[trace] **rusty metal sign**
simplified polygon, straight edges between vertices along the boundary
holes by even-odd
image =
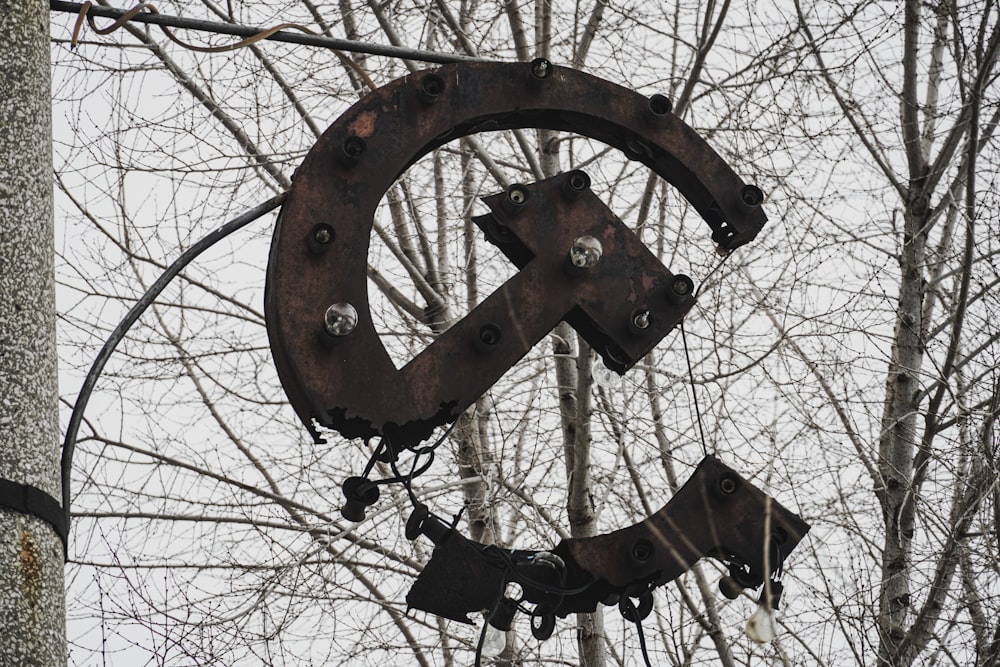
[[[669,101],[658,94],[648,98],[609,82],[538,59],[530,63],[470,63],[415,73],[378,89],[354,105],[326,131],[299,167],[275,231],[269,264],[265,310],[270,341],[281,381],[298,415],[317,438],[315,423],[338,431],[346,438],[380,436],[391,464],[404,448],[416,448],[438,426],[452,422],[562,320],[572,325],[614,371],[627,372],[679,323],[694,304],[694,282],[664,266],[591,190],[589,176],[576,170],[530,184],[516,184],[483,200],[490,211],[472,220],[518,269],[518,273],[398,371],[376,333],[369,309],[367,285],[368,248],[376,207],[396,178],[419,158],[444,143],[476,132],[531,127],[574,132],[607,143],[646,165],[677,188],[707,223],[713,241],[725,253],[753,239],[766,223],[760,189],[743,182],[707,143],[672,113]],[[729,598],[767,582],[781,594],[776,574],[810,526],[713,457],[707,456],[667,505],[640,523],[596,537],[565,539],[548,551],[507,550],[470,541],[416,500],[405,532],[408,538],[428,537],[436,548],[406,599],[411,607],[468,623],[468,614],[490,608],[489,624],[505,630],[522,603],[531,603],[532,633],[541,640],[551,635],[556,618],[617,602],[625,618],[638,622],[652,607],[651,590],[680,576],[703,556],[718,559],[729,569],[719,586]],[[375,481],[353,476],[344,483],[344,517],[357,522],[380,495]],[[511,580],[521,585],[522,598],[510,601],[503,593]]]
[[[354,105],[326,131],[299,167],[273,237],[265,306],[270,342],[281,381],[297,414],[312,431],[314,421],[349,438],[385,435],[398,447],[409,447],[427,438],[436,426],[452,422],[563,318],[575,327],[619,373],[631,367],[664,336],[693,304],[688,281],[675,278],[593,194],[566,175],[487,198],[493,218],[476,220],[522,270],[400,370],[396,369],[374,329],[368,305],[366,266],[375,208],[399,174],[420,157],[448,141],[481,131],[531,127],[570,131],[605,142],[644,163],[677,188],[704,218],[718,247],[728,251],[753,239],[765,223],[760,189],[744,183],[708,144],[670,111],[670,102],[660,95],[649,98],[588,74],[537,60],[531,63],[453,65],[407,76],[378,89]],[[576,238],[597,238],[604,247],[600,262],[585,276],[562,268]]]
[[[432,557],[407,595],[407,605],[453,620],[469,623],[468,614],[489,608],[509,580],[520,584],[524,600],[537,605],[534,615],[542,626],[574,612],[593,612],[598,604],[617,604],[628,598],[644,599],[653,589],[679,577],[702,557],[712,557],[727,565],[729,573],[722,585],[724,594],[733,598],[744,588],[757,588],[777,569],[810,528],[806,523],[711,455],[701,462],[692,476],[664,507],[640,523],[598,536],[565,539],[548,552],[520,550],[508,551],[471,541],[422,508],[415,509],[408,526],[408,538],[424,535],[436,545]]]

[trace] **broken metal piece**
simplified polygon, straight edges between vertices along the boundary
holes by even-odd
[[[492,607],[503,590],[507,580],[507,574],[502,562],[489,559],[484,552],[486,546],[468,539],[454,531],[450,531],[446,538],[435,546],[432,556],[412,586],[406,597],[408,607],[431,613],[443,618],[471,624],[468,614],[481,612]]]
[[[702,557],[712,557],[728,565],[732,577],[735,571],[743,588],[756,588],[777,568],[808,531],[807,524],[714,457],[708,455],[699,465],[694,474],[663,508],[640,523],[601,536],[566,539],[552,551],[566,560],[569,571],[567,586],[574,587],[589,579],[592,583],[586,595],[568,596],[563,606],[574,611],[593,611],[593,600],[612,594],[660,586],[678,577]]]
[[[726,564],[744,588],[757,588],[778,569],[810,528],[808,524],[710,455],[701,462],[692,476],[664,507],[640,523],[601,536],[565,539],[549,552],[503,549],[474,542],[451,530],[443,535],[437,530],[433,555],[406,597],[408,606],[454,620],[469,622],[467,614],[491,608],[510,580],[520,584],[525,601],[536,605],[538,634],[545,634],[551,616],[566,617],[569,613],[594,611],[598,604],[619,604],[623,614],[647,615],[651,606],[650,591],[679,577],[701,558],[712,557]],[[421,531],[408,531],[407,537],[416,537]]]
[[[528,63],[463,63],[415,73],[377,89],[354,105],[325,132],[299,168],[275,230],[269,262],[265,304],[268,333],[278,373],[293,408],[317,438],[314,423],[339,431],[345,438],[386,436],[401,447],[411,447],[428,437],[435,427],[452,421],[564,317],[596,346],[606,364],[620,372],[630,368],[691,307],[691,296],[667,292],[667,316],[660,316],[658,304],[640,304],[669,272],[649,269],[648,252],[589,190],[589,178],[577,171],[561,177],[561,195],[543,183],[513,187],[488,201],[492,210],[485,231],[523,271],[403,368],[397,371],[375,331],[369,308],[367,285],[368,250],[375,209],[398,175],[425,154],[446,142],[481,131],[536,127],[577,133],[607,143],[646,165],[676,187],[707,222],[715,242],[728,251],[753,239],[765,224],[760,191],[744,183],[712,148],[670,110],[667,98],[650,98],[585,73],[538,60]],[[582,278],[568,284],[563,265],[574,239],[588,235],[600,240],[604,257]],[[317,326],[330,304],[352,304],[359,316],[350,335],[342,336],[342,317],[326,328]],[[652,313],[651,325],[637,337],[631,312],[644,307]],[[615,262],[634,263],[643,273],[608,280]],[[538,219],[532,208],[549,208],[547,225],[528,227],[524,221]],[[561,293],[560,300],[534,298],[530,291]],[[496,306],[500,301],[527,305],[516,313]],[[530,275],[545,289],[527,290]],[[559,265],[548,267],[549,257],[558,250]],[[530,323],[531,335],[523,339],[519,327]],[[611,312],[619,302],[626,312]],[[624,250],[629,258],[612,260]]]

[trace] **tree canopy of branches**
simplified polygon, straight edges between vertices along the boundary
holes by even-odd
[[[757,240],[720,262],[701,217],[668,184],[613,149],[569,133],[532,130],[484,133],[440,147],[401,175],[376,213],[369,268],[371,309],[383,341],[399,367],[514,272],[469,221],[486,210],[479,197],[572,168],[586,168],[599,195],[669,267],[696,279],[700,298],[684,324],[690,367],[677,331],[620,381],[609,380],[593,350],[562,324],[465,413],[414,491],[441,515],[463,514],[461,527],[476,540],[532,550],[635,523],[665,504],[707,450],[715,453],[814,526],[786,566],[779,639],[760,647],[742,635],[754,599],[723,600],[714,584],[722,572],[707,560],[658,593],[645,633],[654,664],[916,664],[993,665],[1000,659],[1000,495],[996,422],[1000,409],[1000,334],[997,140],[1000,13],[995,2],[798,0],[731,2],[398,0],[172,1],[160,12],[246,25],[302,24],[330,36],[511,61],[543,56],[649,94],[660,93],[749,182],[763,188],[770,223]],[[74,526],[67,570],[71,664],[471,664],[478,631],[406,609],[404,593],[429,556],[429,545],[402,537],[409,502],[397,491],[386,492],[361,525],[340,518],[340,482],[362,470],[373,445],[338,437],[313,443],[286,402],[270,358],[261,302],[273,215],[235,234],[182,272],[126,338],[98,386],[73,461]],[[52,14],[61,389],[67,413],[92,357],[119,319],[174,257],[220,224],[290,186],[296,166],[327,125],[370,89],[428,64],[270,42],[216,54],[183,49],[153,27],[130,23],[105,37],[87,31],[75,51],[68,46],[73,16]],[[498,664],[642,664],[634,630],[615,613],[563,620],[544,644],[516,623]],[[185,41],[219,45],[231,38],[184,34]]]

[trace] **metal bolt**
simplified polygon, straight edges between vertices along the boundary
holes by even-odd
[[[508,216],[514,216],[518,215],[524,210],[529,198],[529,191],[523,184],[515,183],[508,186],[500,203],[503,210]]]
[[[609,342],[605,347],[606,365],[614,370],[615,366],[626,367],[628,364],[628,357],[622,348],[613,342]],[[610,360],[611,364],[607,364]]]
[[[726,475],[720,479],[720,488],[723,493],[727,495],[733,494],[736,490],[738,485],[736,480],[733,476]]]
[[[492,346],[497,344],[501,337],[500,329],[496,326],[491,324],[480,326],[479,333],[479,338],[480,342],[487,346]]]
[[[662,117],[672,113],[672,103],[670,99],[660,94],[655,94],[649,98],[649,109],[655,116]]]
[[[590,178],[583,170],[574,170],[565,174],[565,179],[562,183],[561,190],[565,198],[570,201],[574,201],[590,188],[591,182]]]
[[[319,226],[314,233],[314,238],[318,243],[327,244],[331,242],[333,236],[331,230],[325,226]]]
[[[588,174],[581,170],[573,170],[567,174],[567,178],[563,190],[570,200],[575,199],[582,193],[589,189],[591,185],[591,180]]]
[[[533,77],[540,80],[547,78],[551,75],[552,70],[552,66],[551,62],[544,58],[537,58],[530,62],[530,70]]]
[[[342,143],[339,151],[336,156],[337,161],[345,168],[353,168],[359,163],[366,148],[365,142],[362,138],[355,136],[349,136]]]
[[[358,137],[349,137],[343,142],[342,149],[344,159],[352,163],[357,161],[365,151],[366,146],[364,140]]]
[[[725,597],[731,600],[735,600],[744,589],[744,587],[738,583],[731,576],[725,576],[720,579],[719,584],[720,590]]]
[[[444,92],[446,87],[444,79],[435,73],[431,73],[424,76],[421,81],[418,90],[418,96],[421,101],[426,104],[433,104],[438,101]]]
[[[632,551],[632,555],[634,559],[640,562],[644,562],[650,559],[654,552],[653,545],[648,540],[640,539],[633,544]]]
[[[648,310],[640,310],[635,313],[632,318],[632,323],[637,329],[644,330],[650,326],[650,314]]]
[[[764,195],[761,189],[754,185],[746,185],[741,190],[740,196],[744,204],[753,207],[759,206],[763,201]]]
[[[679,274],[673,277],[670,287],[673,294],[682,297],[686,296],[692,292],[694,286],[692,281],[689,277]]]

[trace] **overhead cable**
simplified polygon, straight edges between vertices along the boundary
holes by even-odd
[[[71,518],[71,482],[72,462],[78,434],[89,399],[106,364],[118,345],[132,326],[151,305],[167,285],[193,260],[216,243],[282,205],[287,197],[287,193],[281,193],[217,228],[182,253],[157,279],[133,306],[107,339],[91,366],[76,400],[67,428],[62,449],[61,462],[62,490],[62,508],[68,530]]]
[[[72,13],[78,15],[83,14],[89,18],[98,17],[113,19],[117,21],[153,24],[168,28],[176,28],[236,36],[246,40],[260,41],[265,40],[283,42],[349,52],[443,64],[459,62],[484,61],[488,59],[417,49],[369,43],[329,37],[305,32],[292,32],[286,28],[293,28],[300,31],[304,28],[295,24],[283,24],[276,28],[262,28],[167,15],[156,12],[151,4],[145,3],[129,10],[83,3],[50,0],[50,11]]]

